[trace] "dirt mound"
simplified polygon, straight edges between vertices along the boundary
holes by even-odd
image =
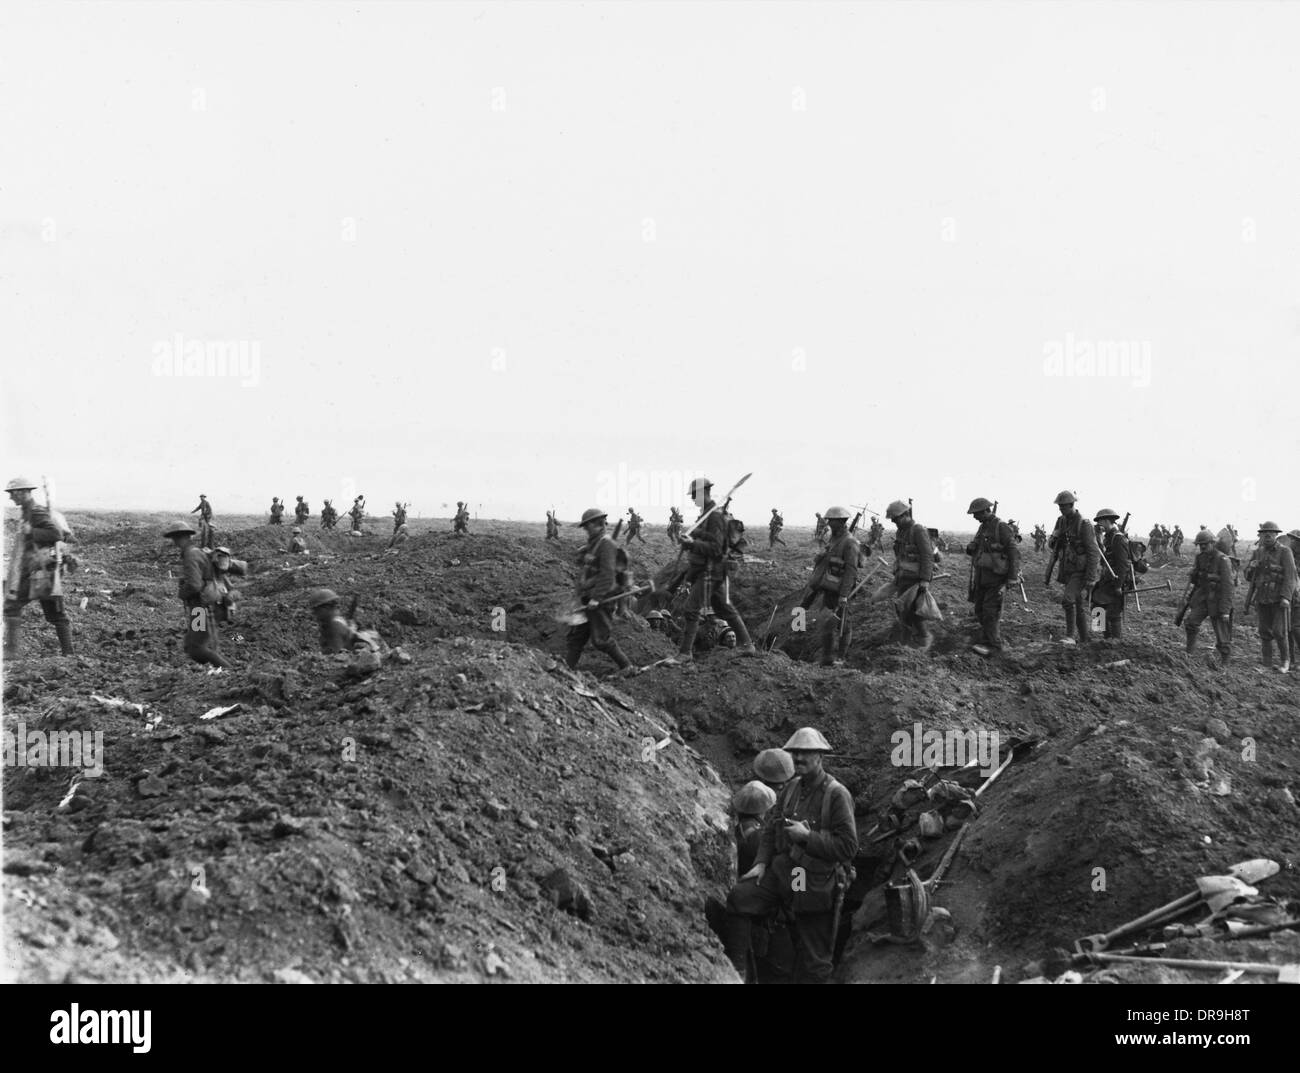
[[[845,668],[814,667],[816,610],[798,633],[788,612],[806,584],[816,546],[787,530],[790,546],[752,555],[732,582],[732,597],[759,638],[769,620],[775,651],[759,661],[714,649],[695,667],[659,666],[613,690],[585,674],[575,679],[551,658],[562,650],[579,535],[545,542],[541,526],[475,522],[469,536],[453,537],[442,522],[413,520],[413,539],[390,553],[386,537],[308,531],[311,555],[287,555],[288,532],[247,519],[218,536],[251,564],[239,610],[222,643],[238,669],[209,678],[182,657],[174,552],[156,537],[163,519],[73,516],[82,568],[68,586],[80,657],[57,662],[53,635],[28,608],[25,661],[7,674],[5,728],[103,730],[107,774],[83,781],[67,806],[68,772],[35,768],[5,771],[6,902],[23,978],[233,978],[464,979],[507,973],[514,979],[731,979],[731,972],[699,909],[727,885],[726,790],[748,780],[751,757],[806,724],[821,728],[840,752],[827,765],[855,793],[861,833],[880,823],[913,761],[896,755],[895,734],[923,729],[1038,740],[990,789],[937,899],[954,914],[953,941],[919,948],[871,944],[861,933],[880,929],[880,884],[900,878],[896,837],[869,844],[860,862],[864,901],[842,972],[847,980],[984,979],[996,962],[1009,972],[1184,893],[1196,878],[1253,856],[1284,864],[1267,893],[1296,896],[1297,679],[1255,669],[1255,631],[1237,627],[1238,661],[1224,669],[1206,665],[1210,642],[1189,660],[1172,619],[1184,564],[1153,571],[1146,584],[1172,575],[1175,590],[1148,594],[1127,617],[1125,641],[1070,648],[1056,642],[1064,616],[1041,582],[1047,559],[1026,552],[1026,607],[1016,589],[1004,616],[1008,653],[988,659],[973,652],[964,562],[947,555],[934,589],[946,618],[928,655],[897,644],[890,605],[855,602],[853,642]],[[414,657],[358,679],[342,663],[319,656],[305,591],[319,585],[359,599],[358,617]],[[671,653],[670,643],[635,615],[617,622],[619,644],[643,666]],[[630,552],[638,581],[669,569],[677,550],[656,532]],[[935,865],[952,833],[923,844],[921,875]],[[147,714],[102,707],[90,693],[147,704]],[[588,650],[581,669],[604,676],[613,664]],[[240,711],[208,722],[200,714],[235,702]],[[208,894],[193,892],[195,867]]]

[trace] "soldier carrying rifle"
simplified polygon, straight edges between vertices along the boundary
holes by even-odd
[[[981,640],[995,650],[1003,650],[1000,627],[1005,585],[1016,582],[1020,574],[1020,553],[1016,535],[1008,522],[1001,521],[995,514],[995,505],[981,496],[971,502],[968,511],[980,525],[974,539],[965,548],[972,560],[968,596],[981,629]]]

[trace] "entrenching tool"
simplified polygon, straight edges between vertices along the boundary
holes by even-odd
[[[1202,960],[1155,957],[1139,957],[1102,953],[1093,953],[1088,956],[1095,961],[1105,963],[1158,965],[1194,971],[1231,971],[1275,975],[1278,983],[1300,984],[1300,964],[1279,964]]]
[[[570,611],[557,614],[556,621],[563,624],[572,625],[578,625],[586,621],[587,608],[585,605]],[[627,591],[618,593],[598,601],[598,605],[608,604],[625,598],[636,597],[644,594],[653,591],[653,584],[639,586]]]
[[[1167,578],[1163,585],[1157,585],[1146,587],[1136,587],[1131,591],[1135,594],[1144,592],[1159,591],[1172,591],[1172,583]]]
[[[1075,942],[1075,949],[1080,954],[1094,954],[1104,950],[1119,937],[1172,919],[1181,915],[1201,901],[1204,896],[1198,879],[1198,889],[1104,934],[1089,935]],[[1267,859],[1251,859],[1233,864],[1228,871],[1228,877],[1246,884],[1253,884],[1276,874],[1279,869],[1277,863]]]

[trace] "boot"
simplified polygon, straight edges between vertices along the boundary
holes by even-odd
[[[1068,644],[1075,644],[1075,634],[1076,620],[1073,607],[1064,607],[1065,621],[1065,634],[1061,642]]]
[[[994,617],[987,624],[985,630],[985,637],[989,646],[995,650],[999,651],[1003,650],[1004,646],[1000,633],[1000,621]]]
[[[1078,636],[1080,644],[1086,644],[1092,640],[1092,635],[1089,611],[1081,604],[1075,607]]]
[[[19,650],[21,631],[21,618],[17,616],[4,616],[4,638],[3,655],[6,660],[18,658]]]
[[[62,655],[67,656],[73,655],[74,653],[70,623],[65,622],[56,624],[56,632],[61,647]]]

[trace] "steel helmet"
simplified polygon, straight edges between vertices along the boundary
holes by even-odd
[[[302,530],[299,526],[295,526],[291,529],[292,534],[300,534]]]
[[[726,627],[719,636],[718,643],[724,647],[733,648],[737,646],[737,637],[735,631],[730,627]]]
[[[1281,533],[1282,531],[1279,525],[1273,521],[1264,521],[1259,527],[1259,533],[1268,532]]]
[[[1300,540],[1300,528],[1292,530],[1288,532],[1288,536],[1293,539]]]
[[[607,517],[607,513],[596,508],[590,508],[584,511],[579,522],[575,523],[575,527],[584,527],[591,522],[600,521],[604,521]]]
[[[1097,512],[1094,518],[1094,521],[1100,520],[1104,518],[1117,519],[1121,516],[1116,511],[1110,508],[1103,508]]]
[[[760,781],[755,780],[748,783],[734,794],[732,801],[733,810],[740,815],[761,815],[766,812],[775,804],[777,795],[772,789]]]
[[[6,491],[11,491],[26,490],[31,491],[36,489],[37,485],[28,479],[20,476],[12,479],[7,482]]]
[[[664,616],[662,612],[658,610],[651,610],[646,616],[647,621],[656,621],[661,620]]]
[[[890,503],[886,510],[886,518],[893,520],[911,511],[910,505],[900,500],[897,500]]]
[[[978,497],[972,501],[968,509],[967,513],[972,515],[980,511],[992,509],[992,503],[984,497]]]
[[[1067,504],[1072,505],[1077,502],[1077,498],[1073,492],[1067,490],[1059,492],[1053,501],[1057,505]]]
[[[197,532],[187,521],[181,521],[175,523],[170,527],[164,531],[163,536],[167,538],[182,534],[193,535]]]
[[[1202,529],[1197,534],[1193,541],[1198,545],[1203,544],[1214,544],[1217,538],[1214,533],[1207,529]]]
[[[339,599],[338,595],[332,590],[326,588],[314,589],[309,593],[308,600],[309,607],[314,608],[330,603],[337,603]]]
[[[788,751],[793,750],[816,751],[831,752],[831,747],[823,735],[815,729],[810,727],[804,727],[796,731],[787,742],[783,748]]]
[[[691,499],[695,499],[700,489],[707,490],[713,488],[713,483],[708,477],[697,477],[690,482],[688,489],[688,495]]]
[[[845,507],[839,506],[830,506],[823,516],[828,519],[848,519],[851,517],[850,513]]]
[[[232,555],[231,549],[224,546],[219,546],[213,549],[214,554],[223,554],[228,556]]]
[[[763,781],[771,783],[784,783],[793,777],[794,771],[792,757],[783,749],[773,749],[762,750],[756,757],[753,764],[754,773]]]

